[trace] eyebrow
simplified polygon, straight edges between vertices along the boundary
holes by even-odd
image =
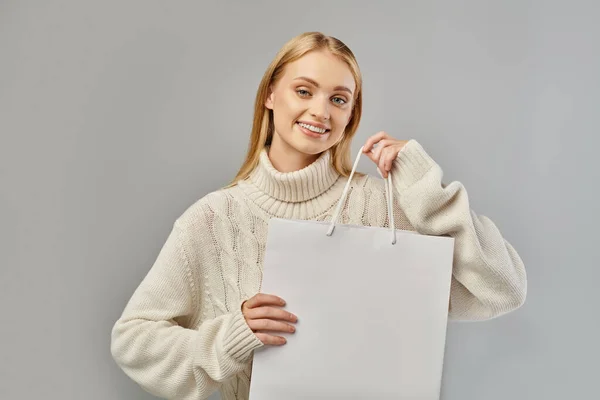
[[[304,80],[310,83],[316,87],[319,88],[320,86],[316,81],[310,78],[301,76],[301,77],[294,78],[293,80]],[[347,87],[343,86],[337,86],[333,89],[336,91],[339,90],[348,92],[351,95],[353,95],[352,91]]]

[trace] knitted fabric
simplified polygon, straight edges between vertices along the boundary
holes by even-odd
[[[326,221],[330,220],[347,180],[331,166],[330,152],[325,152],[314,163],[299,171],[280,173],[273,167],[264,148],[258,166],[247,179],[232,187],[211,192],[187,208],[175,222],[154,264],[136,290],[113,328],[111,348],[113,357],[126,374],[148,392],[163,398],[194,400],[205,399],[219,389],[223,400],[248,399],[253,351],[263,345],[247,325],[241,311],[241,303],[260,291],[268,223],[271,217]],[[523,261],[490,219],[471,210],[466,190],[460,182],[442,183],[442,170],[415,139],[408,142],[392,164],[395,228],[416,231],[423,234],[453,236],[455,243],[449,313],[449,320],[484,320],[500,316],[520,307],[525,302],[527,282]],[[380,177],[355,176],[338,221],[343,224],[389,227],[384,182]]]

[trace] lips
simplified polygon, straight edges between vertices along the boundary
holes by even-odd
[[[328,129],[326,132],[322,133],[314,132],[300,125],[300,123],[296,123],[296,124],[301,132],[305,135],[309,137],[320,139],[328,136],[328,135],[330,131]]]
[[[321,133],[322,132],[316,132],[310,131],[317,134],[322,135],[329,133],[332,130],[321,124],[315,123],[308,123],[304,121],[297,121],[296,123],[301,129],[309,130],[301,125],[301,124],[310,126],[315,127],[321,129],[325,129],[325,132]]]
[[[317,122],[311,121],[304,121],[300,120],[302,121],[298,121],[298,123],[302,123],[308,125],[322,129],[330,130],[330,128],[329,128],[323,124]]]

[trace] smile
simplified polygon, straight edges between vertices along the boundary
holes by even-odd
[[[329,129],[325,129],[316,127],[308,124],[302,123],[298,123],[299,126],[311,131],[319,134],[323,134],[329,131]]]

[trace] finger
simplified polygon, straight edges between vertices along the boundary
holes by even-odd
[[[377,165],[377,169],[379,173],[383,178],[388,176],[384,176],[383,172],[386,168],[384,167],[380,169],[380,163],[382,159],[382,152],[384,152],[387,147],[393,143],[391,140],[385,139],[380,141],[375,149],[366,155]]]
[[[373,150],[373,153],[376,159],[375,163],[379,163],[380,158],[382,153],[388,146],[392,144],[392,141],[388,139],[384,139],[377,143],[377,147]]]
[[[387,149],[384,149],[379,160],[378,167],[380,170],[383,176],[383,178],[387,178],[388,173],[388,169],[386,167],[387,159],[389,158],[390,148],[385,148]]]
[[[376,143],[376,147],[372,147],[372,151],[367,152],[366,154],[376,165],[380,162],[379,161],[380,154],[383,148],[384,148],[389,144],[389,140],[385,139],[382,140]]]
[[[364,154],[370,152],[374,144],[382,140],[383,139],[388,137],[388,135],[385,131],[381,131],[368,138],[364,146],[363,150]]]
[[[377,146],[373,152],[373,156],[375,164],[379,165],[383,156],[383,154],[386,150],[393,142],[390,140],[385,139],[383,140],[377,144]]]
[[[378,163],[378,159],[375,156],[373,152],[369,152],[365,154],[367,155],[366,156],[370,159],[376,164]]]
[[[389,152],[391,153],[385,158],[385,162],[384,164],[385,170],[389,173],[391,170],[394,158],[392,155],[393,152]]]
[[[287,332],[292,333],[297,329],[293,326],[284,322],[268,319],[259,319],[255,320],[251,319],[246,322],[252,331],[266,331]]]
[[[393,165],[393,161],[394,161],[397,155],[397,152],[395,148],[391,148],[385,158],[385,168],[387,172],[391,171]]]
[[[258,332],[254,334],[257,336],[257,337],[263,344],[268,345],[272,345],[279,346],[283,345],[287,343],[286,339],[284,337],[271,335],[263,333]]]
[[[262,306],[264,307],[259,307],[248,310],[247,314],[247,318],[252,319],[268,319],[288,321],[293,322],[297,322],[297,316],[285,310],[278,308],[270,307]]]
[[[262,293],[259,293],[254,296],[245,302],[245,306],[248,308],[254,308],[259,307],[264,305],[285,306],[285,301],[279,297],[274,295]]]

